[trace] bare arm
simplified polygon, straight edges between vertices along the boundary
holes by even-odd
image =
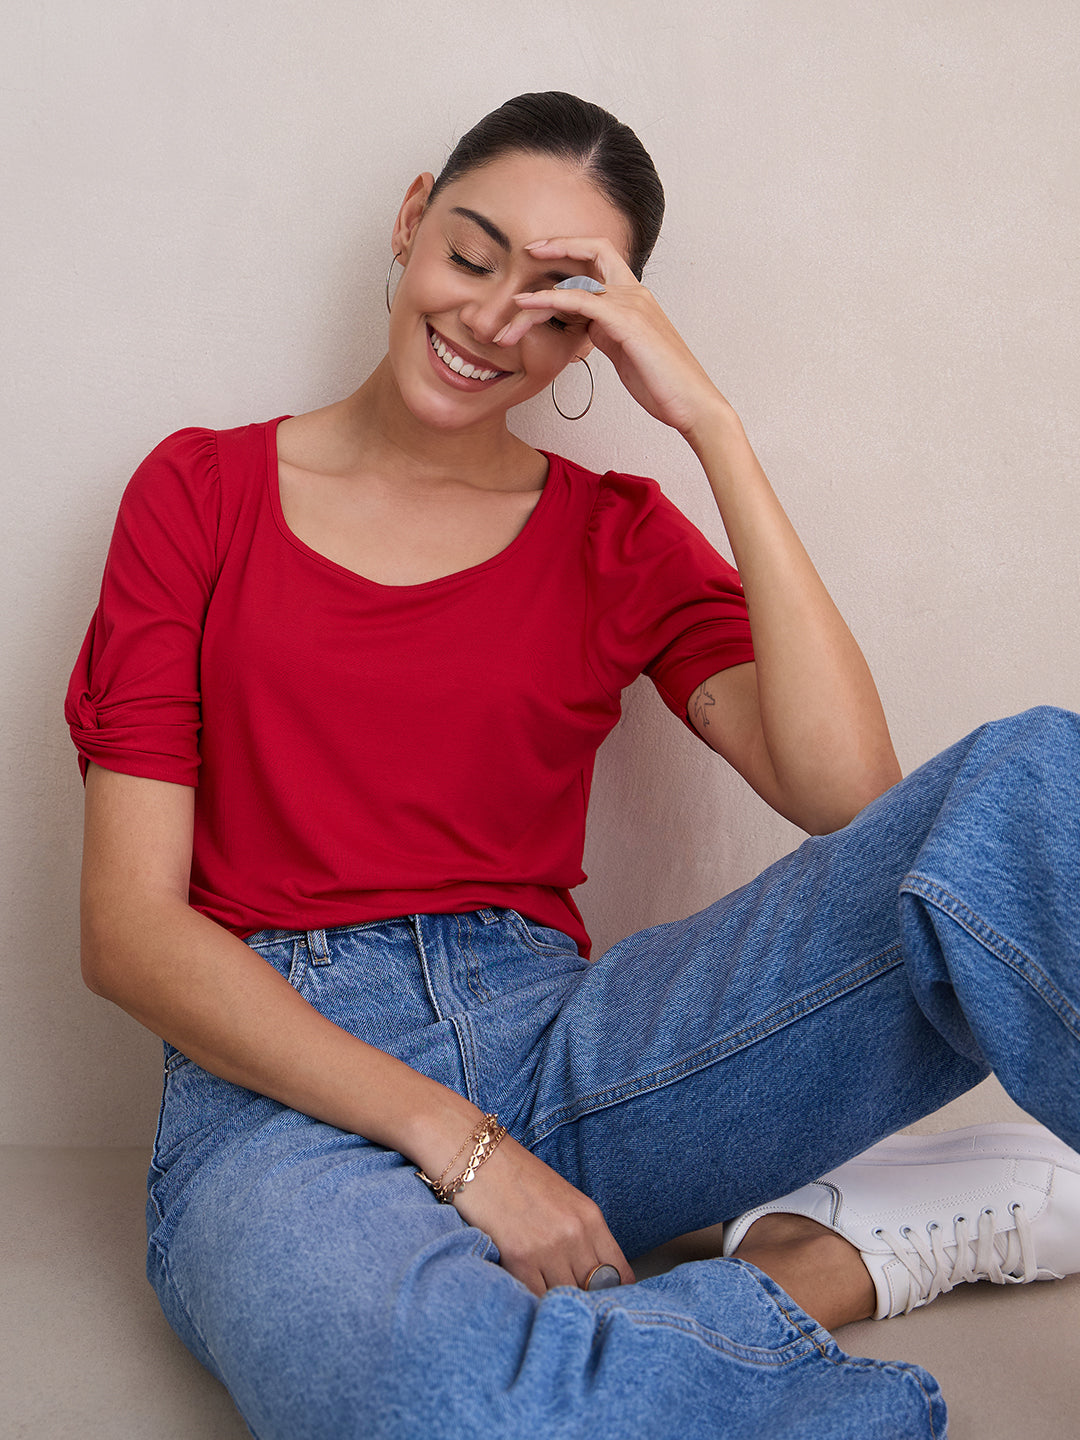
[[[689,705],[689,718],[711,747],[727,758],[770,805],[812,834],[842,828],[864,805],[902,778],[879,698],[864,657],[824,586],[768,482],[734,412],[718,397],[719,404],[687,438],[704,468],[726,528],[749,605],[756,661],[713,676],[695,691]]]
[[[468,1099],[357,1038],[323,1017],[280,975],[242,941],[188,906],[194,792],[187,787],[122,775],[90,765],[87,776],[82,893],[82,966],[85,982],[213,1074],[266,1095],[290,1107],[402,1153],[428,1173],[438,1175],[483,1114]],[[595,1205],[508,1136],[456,1202],[460,1213],[494,1237],[504,1264],[538,1294],[555,1283],[579,1283],[595,1263],[617,1263],[628,1281],[633,1275]]]
[[[194,793],[187,787],[121,775],[92,766],[88,770],[82,889],[82,969],[87,984],[213,1073],[278,1100],[305,1113],[394,1148],[427,1149],[415,1117],[444,1114],[454,1133],[465,1133],[481,1117],[476,1108],[442,1086],[343,1031],[321,1015],[242,941],[190,908],[187,902]],[[437,1147],[420,1163],[445,1164]]]
[[[689,714],[702,734],[774,808],[812,833],[841,828],[870,800],[901,778],[884,716],[867,664],[816,572],[755,457],[737,415],[683,341],[650,292],[637,281],[609,239],[569,238],[539,242],[528,247],[536,258],[567,258],[592,265],[605,287],[602,292],[541,290],[515,296],[522,313],[500,334],[499,344],[516,344],[531,326],[555,316],[587,325],[588,340],[608,356],[629,393],[649,414],[683,434],[701,463],[725,525],[748,601],[756,662],[713,677],[694,694]]]

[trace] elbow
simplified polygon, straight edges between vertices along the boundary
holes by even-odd
[[[100,926],[96,924],[84,906],[81,925],[80,962],[82,980],[88,989],[95,994],[107,999],[113,999],[108,960],[109,948],[104,941]]]
[[[126,889],[122,895],[106,889],[97,893],[85,888],[81,908],[80,966],[83,982],[91,992],[112,1002],[139,1019],[160,970],[159,958],[191,912],[186,902],[167,895],[144,896]]]
[[[880,765],[852,778],[846,786],[820,798],[819,803],[799,822],[810,835],[823,835],[833,833],[847,826],[870,804],[902,780],[902,772],[894,756]]]
[[[121,985],[123,978],[132,976],[134,967],[130,960],[133,937],[126,908],[113,903],[92,900],[84,896],[80,918],[80,968],[83,982],[92,993],[124,1006]]]

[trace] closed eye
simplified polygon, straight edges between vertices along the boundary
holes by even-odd
[[[490,269],[476,264],[468,260],[457,252],[452,250],[449,253],[449,259],[455,264],[469,273],[476,275],[485,275],[493,273]]]
[[[488,275],[494,273],[492,269],[474,263],[451,248],[448,255],[449,260],[460,268],[473,275]],[[558,316],[552,316],[548,322],[550,327],[560,332],[565,332],[570,328],[569,323],[564,319]]]

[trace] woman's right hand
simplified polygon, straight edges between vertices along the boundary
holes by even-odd
[[[610,1232],[599,1206],[508,1135],[452,1202],[465,1220],[490,1236],[498,1248],[502,1266],[540,1297],[555,1285],[583,1286],[590,1272],[599,1264],[615,1265],[624,1284],[634,1283],[635,1275]]]

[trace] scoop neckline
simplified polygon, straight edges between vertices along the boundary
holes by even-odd
[[[550,502],[553,470],[560,457],[543,449],[536,450],[548,461],[548,471],[539,499],[519,533],[501,550],[489,558],[474,565],[430,580],[395,586],[374,580],[341,564],[311,547],[292,531],[285,518],[280,493],[279,459],[277,445],[277,428],[283,420],[293,418],[291,414],[283,414],[266,423],[265,478],[270,507],[277,528],[284,539],[295,549],[308,558],[350,580],[379,591],[402,593],[425,590],[476,575],[504,563],[527,542],[541,515]]]

